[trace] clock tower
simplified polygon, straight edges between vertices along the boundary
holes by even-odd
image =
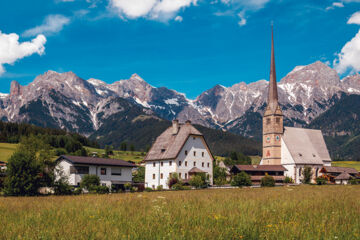
[[[273,27],[272,29],[271,59],[270,78],[268,91],[268,95],[267,106],[263,118],[263,148],[262,165],[281,165],[281,139],[284,131],[283,124],[283,114],[278,102],[278,94],[277,87],[275,65],[274,46]]]

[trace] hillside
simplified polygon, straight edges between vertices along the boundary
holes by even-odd
[[[332,107],[317,118],[309,125],[309,128],[321,129],[324,135],[329,150],[333,158],[341,158],[351,160],[356,160],[360,161],[360,95],[347,95],[343,94],[342,98]]]

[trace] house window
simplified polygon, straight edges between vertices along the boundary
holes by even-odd
[[[181,173],[179,173],[179,178],[181,178]]]
[[[169,166],[172,166],[172,161],[169,161]]]
[[[114,175],[122,176],[121,175],[121,168],[112,168],[111,170],[111,174]]]
[[[302,174],[302,168],[300,166],[299,171],[299,176],[303,175]]]
[[[75,166],[75,172],[78,174],[89,174],[89,167],[87,166]]]
[[[153,179],[155,179],[155,174],[153,174]]]
[[[193,141],[194,140],[197,138],[193,137]]]
[[[202,162],[202,167],[204,167],[204,162]]]
[[[161,179],[163,179],[163,173],[161,173],[160,176]]]
[[[152,185],[152,189],[155,189],[155,185]]]
[[[207,163],[207,167],[209,168],[210,167],[210,163]]]
[[[266,119],[266,124],[269,125],[271,123],[271,119],[269,118]]]
[[[181,162],[180,160],[178,165],[181,166]]]
[[[204,157],[204,152],[202,152],[202,157]]]
[[[153,167],[156,167],[156,163],[154,161],[153,163]]]
[[[194,160],[194,168],[196,166],[196,162]]]
[[[101,176],[102,175],[106,175],[106,168],[101,168],[100,171]]]
[[[163,167],[163,162],[161,162],[161,167]]]
[[[185,173],[185,179],[187,179],[187,173]]]
[[[188,151],[186,149],[185,151],[185,155],[188,155]]]
[[[187,161],[185,161],[185,165],[187,168]]]
[[[194,150],[193,155],[196,156],[196,151],[195,152]]]

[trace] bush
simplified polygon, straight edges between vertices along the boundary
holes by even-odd
[[[130,190],[130,192],[134,193],[132,192],[137,192],[138,190],[138,188],[136,187],[131,187]]]
[[[225,185],[226,183],[226,169],[224,168],[219,167],[219,166],[214,164],[213,175],[214,177],[214,181],[215,185],[222,186],[220,185]]]
[[[172,189],[173,185],[178,184],[178,183],[182,185],[182,183],[179,177],[178,173],[172,173],[170,177],[169,176],[168,181],[167,183],[170,189]]]
[[[35,155],[28,152],[24,152],[16,151],[10,158],[8,162],[6,173],[7,175],[5,179],[4,187],[4,191],[5,195],[14,196],[33,196],[38,194],[38,190],[41,186],[41,168],[40,164],[36,161]]]
[[[328,182],[327,181],[326,179],[321,177],[317,177],[316,180],[317,185],[324,185]]]
[[[284,183],[293,183],[294,182],[292,178],[287,176],[286,176],[284,180]]]
[[[66,155],[67,153],[67,151],[63,148],[57,148],[55,151],[55,155],[57,156]]]
[[[360,184],[360,179],[352,178],[349,180],[349,184],[354,185]]]
[[[205,188],[207,185],[205,179],[204,181],[205,176],[200,175],[196,175],[190,178],[192,179],[189,180],[189,184],[194,187],[197,188]]]
[[[238,174],[236,174],[233,178],[232,182],[231,183],[232,186],[239,186],[237,187],[246,186],[252,186],[251,177],[243,171]]]
[[[65,181],[60,180],[55,182],[53,187],[55,196],[56,195],[71,195],[73,193],[72,188],[69,184]]]
[[[146,192],[152,192],[154,190],[152,188],[148,187],[147,187],[143,190]]]
[[[311,167],[307,166],[305,166],[303,170],[303,177],[302,182],[306,184],[310,184],[312,176],[312,171]]]
[[[81,188],[85,189],[89,191],[90,191],[95,187],[100,185],[100,178],[98,176],[94,175],[85,175],[82,179],[80,184]]]
[[[130,184],[132,183],[128,183],[124,184],[125,191],[126,190],[130,190],[132,185]]]
[[[184,188],[183,184],[179,182],[180,183],[177,183],[173,185],[172,185],[171,189],[176,190],[184,190]]]
[[[79,195],[83,192],[82,188],[74,188],[73,190],[72,188],[72,193],[75,195]]]
[[[261,179],[261,186],[264,187],[271,187],[275,186],[275,181],[273,177],[268,175],[267,175]]]
[[[163,190],[163,186],[162,185],[158,185],[160,186],[157,186],[156,190],[158,191],[162,191]]]
[[[91,192],[99,194],[106,194],[110,192],[110,189],[106,186],[94,186],[93,188],[92,186]]]

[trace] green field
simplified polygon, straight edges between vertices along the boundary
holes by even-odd
[[[108,157],[119,159],[127,161],[141,162],[144,158],[146,153],[142,152],[138,152],[134,151],[135,152],[125,151],[120,151],[114,150],[113,153],[115,154]],[[85,147],[87,150],[89,154],[95,152],[100,156],[105,153],[105,151],[104,149],[100,149]]]
[[[12,197],[0,198],[0,239],[317,239],[360,239],[360,233],[360,186],[299,186],[293,187],[194,190],[190,191],[137,193],[100,195],[89,195],[58,197],[54,196],[46,197]]]
[[[333,161],[332,164],[332,166],[344,167],[348,167],[358,169],[356,170],[360,171],[360,162],[358,161]]]
[[[0,161],[7,162],[8,158],[10,157],[15,150],[18,144],[2,143],[0,143]]]

